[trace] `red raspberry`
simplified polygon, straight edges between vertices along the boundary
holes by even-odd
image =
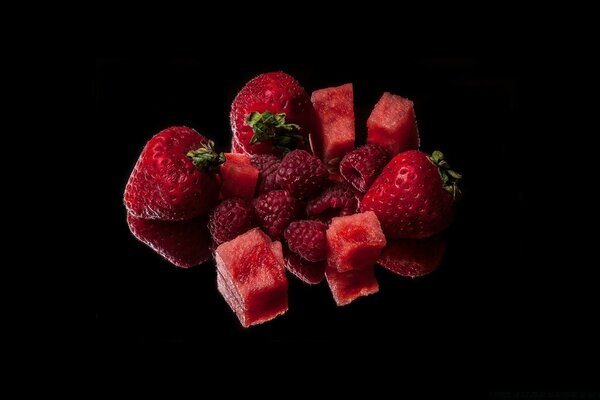
[[[373,144],[367,144],[356,149],[345,155],[340,163],[340,172],[343,177],[360,192],[365,193],[383,169],[390,159],[388,152],[381,146]]]
[[[288,153],[281,162],[277,175],[276,182],[282,188],[287,190],[294,196],[298,198],[307,198],[315,194],[324,187],[327,182],[329,174],[324,164],[318,158],[303,150],[295,150]]]
[[[223,201],[212,210],[209,220],[209,229],[213,239],[217,245],[230,240],[245,232],[254,226],[253,221],[253,209],[251,204],[247,200],[239,198],[230,198]]]
[[[317,262],[326,259],[327,254],[326,241],[326,235],[327,225],[319,221],[309,220],[293,221],[284,232],[284,236],[290,249],[305,259],[312,262]]]
[[[251,161],[252,165],[260,171],[259,181],[257,187],[257,193],[260,194],[268,192],[279,188],[276,182],[277,173],[280,166],[281,160],[274,155],[266,154],[252,155]]]
[[[317,219],[329,223],[332,217],[350,215],[354,214],[358,211],[359,205],[359,198],[355,192],[346,184],[337,184],[326,189],[318,196],[312,199],[307,203],[306,212],[308,217]]]
[[[259,223],[272,239],[278,239],[288,225],[298,217],[302,211],[300,202],[293,197],[290,193],[284,190],[275,190],[263,194],[254,200],[255,213]]]

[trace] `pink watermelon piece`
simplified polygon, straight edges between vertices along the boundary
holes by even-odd
[[[327,267],[342,272],[372,268],[375,264],[382,250],[386,244],[386,240],[376,215],[372,211],[345,216],[332,218],[331,223],[326,233],[327,235],[328,252]]]
[[[221,195],[222,199],[233,197],[239,197],[248,199],[252,199],[254,196],[259,176],[259,170],[251,164],[249,156],[244,154],[229,153],[225,153],[226,162],[220,165],[220,170],[222,178]]]
[[[367,139],[367,143],[377,144],[387,149],[392,156],[401,152],[412,150],[418,150],[419,146],[419,138],[414,109],[412,101],[397,95],[385,92],[374,108],[367,122],[368,134]]]
[[[259,229],[255,228],[233,239],[218,246],[215,252],[215,258],[217,266],[217,283],[218,289],[230,307],[236,314],[242,326],[247,327],[268,321],[287,311],[288,307],[288,283],[285,273],[285,269],[281,243],[277,241],[271,242],[270,238]]]
[[[380,290],[374,272],[374,267],[365,269],[349,271],[350,272],[340,272],[333,268],[327,268],[325,273],[327,281],[335,301],[338,306],[343,306],[348,304],[360,297],[376,293]]]
[[[315,262],[311,262],[304,259],[297,254],[291,251],[286,247],[284,247],[284,257],[286,269],[299,279],[310,285],[318,284],[324,279],[325,271],[327,264],[326,260]]]
[[[349,83],[341,86],[322,89],[313,92],[311,98],[315,112],[315,128],[311,140],[316,155],[321,158],[331,171],[335,171],[341,159],[345,154],[354,149],[355,135],[355,122],[353,102],[353,85]]]
[[[186,268],[203,263],[211,258],[211,249],[212,241],[205,217],[181,221],[170,221],[148,220],[135,217],[129,214],[127,220],[130,230],[136,238],[151,248],[162,257],[176,266]]]

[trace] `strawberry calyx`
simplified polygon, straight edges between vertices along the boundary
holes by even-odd
[[[445,159],[444,154],[440,151],[435,150],[428,158],[438,169],[439,174],[442,181],[443,188],[450,193],[455,200],[459,195],[460,197],[461,192],[458,186],[459,179],[462,179],[462,175],[456,171],[452,170],[450,166]]]
[[[186,155],[198,169],[206,171],[213,171],[217,169],[219,165],[225,162],[225,157],[223,152],[217,153],[214,147],[214,142],[211,140],[209,140],[198,149],[189,151]]]
[[[271,141],[274,146],[285,152],[287,152],[298,147],[303,141],[303,137],[298,134],[301,126],[291,123],[286,123],[285,119],[286,117],[285,113],[274,114],[267,110],[263,113],[255,112],[250,113],[246,118],[246,124],[252,128],[254,133],[249,144],[265,143]]]

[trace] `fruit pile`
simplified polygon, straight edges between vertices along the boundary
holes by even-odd
[[[355,129],[352,84],[318,90],[310,96],[294,78],[281,72],[259,75],[244,86],[233,102],[230,117],[233,135],[230,153],[217,153],[213,142],[189,127],[172,127],[161,131],[146,144],[127,183],[124,198],[130,230],[139,239],[177,267],[188,267],[202,263],[215,256],[218,289],[245,328],[270,320],[288,310],[288,284],[286,270],[307,284],[317,284],[326,279],[337,305],[341,306],[379,290],[373,267],[378,264],[402,276],[414,277],[425,275],[438,267],[446,249],[440,234],[452,221],[461,175],[451,169],[441,152],[436,151],[429,155],[419,151],[419,137],[412,101],[386,92],[375,106],[367,122],[367,144],[355,148]]]

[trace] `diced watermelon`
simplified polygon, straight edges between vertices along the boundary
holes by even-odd
[[[326,268],[326,278],[335,301],[338,306],[346,305],[360,297],[376,293],[380,290],[375,276],[373,267],[361,270],[355,270],[347,272],[340,272],[333,268]]]
[[[334,217],[326,233],[327,237],[328,252],[327,267],[342,272],[353,270],[368,269],[373,267],[379,256],[381,251],[386,246],[386,240],[376,215],[372,211],[340,217]]]
[[[326,260],[315,262],[311,262],[304,259],[297,254],[284,247],[284,257],[286,269],[302,281],[310,285],[318,284],[324,279],[325,269],[327,264]]]
[[[259,176],[259,170],[251,164],[249,156],[244,154],[229,153],[225,153],[226,162],[220,165],[220,170],[222,179],[221,194],[221,198],[238,197],[252,199],[254,196]]]
[[[355,135],[355,123],[353,101],[353,88],[351,83],[340,86],[322,89],[313,92],[311,98],[315,111],[315,128],[311,140],[316,155],[321,158],[331,171],[335,171],[342,157],[348,152],[354,149]]]
[[[186,268],[203,263],[211,258],[211,249],[212,241],[207,225],[206,216],[182,221],[170,221],[148,220],[135,217],[129,214],[126,218],[131,231],[136,238],[147,245],[164,258],[176,266]]]
[[[378,144],[390,151],[391,156],[409,150],[417,150],[419,147],[419,138],[415,114],[412,101],[390,93],[385,92],[374,108],[367,122],[368,134],[367,143]]]
[[[245,327],[266,322],[287,311],[288,307],[288,284],[285,274],[285,269],[281,243],[277,241],[271,242],[270,238],[259,229],[255,228],[217,247],[215,254],[217,269],[217,281],[218,289],[237,316],[241,323]]]

